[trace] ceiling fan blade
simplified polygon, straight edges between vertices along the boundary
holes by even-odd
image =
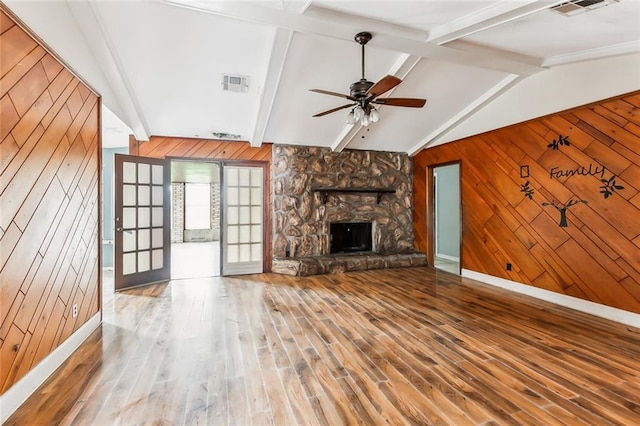
[[[318,117],[322,116],[350,107],[351,107],[355,105],[351,103],[349,104],[343,105],[332,109],[315,114],[313,117]]]
[[[426,104],[426,99],[412,98],[379,98],[371,101],[371,103],[383,105],[404,107],[421,108]]]
[[[355,101],[355,98],[354,98],[349,95],[339,93],[325,90],[321,89],[309,89],[310,91],[323,94],[344,98]]]
[[[402,80],[392,75],[387,75],[372,86],[367,92],[367,96],[374,98],[383,94],[400,84]]]

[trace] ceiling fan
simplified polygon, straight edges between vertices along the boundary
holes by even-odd
[[[347,118],[347,124],[353,124],[359,121],[363,126],[367,126],[372,122],[377,122],[379,119],[379,114],[375,105],[384,105],[417,108],[421,108],[426,104],[426,99],[412,98],[380,98],[378,97],[400,84],[402,80],[392,75],[387,75],[376,83],[366,80],[365,75],[365,45],[372,39],[372,34],[368,32],[360,32],[353,38],[361,45],[362,53],[362,76],[360,80],[350,85],[350,95],[319,89],[310,89],[310,91],[339,97],[352,101],[347,104],[315,114],[313,117],[320,117],[347,108],[352,108]]]

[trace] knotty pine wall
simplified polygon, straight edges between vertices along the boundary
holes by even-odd
[[[222,141],[206,139],[166,137],[152,136],[149,141],[137,141],[130,136],[130,154],[156,158],[189,158],[195,161],[202,160],[210,160],[236,162],[248,161],[264,163],[268,166],[265,172],[266,183],[264,188],[266,217],[264,231],[265,256],[264,271],[268,273],[271,269],[272,251],[272,213],[271,182],[272,144],[264,144],[260,147],[251,147],[248,142],[232,141]]]
[[[89,319],[99,311],[99,229],[100,99],[11,17],[0,9],[0,171],[0,386],[2,394],[48,355]],[[78,317],[72,318],[72,304],[78,305]]]
[[[433,255],[431,224],[432,218],[426,189],[431,187],[431,166],[456,161],[461,161],[462,235],[462,267],[467,269],[638,313],[640,306],[640,91],[621,97],[486,133],[421,151],[414,159],[415,210],[414,221],[417,248]],[[561,212],[549,203],[555,203],[559,209],[574,202],[566,211],[567,227],[560,227]],[[567,170],[578,170],[579,174],[568,176]],[[506,271],[506,262],[512,263],[513,271]]]

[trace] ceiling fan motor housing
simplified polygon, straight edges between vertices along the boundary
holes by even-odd
[[[351,97],[355,98],[359,100],[365,98],[369,89],[374,85],[374,83],[365,79],[362,79],[350,85],[350,91]]]

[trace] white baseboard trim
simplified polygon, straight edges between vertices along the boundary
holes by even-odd
[[[92,317],[64,342],[45,358],[34,368],[16,383],[0,396],[0,424],[4,423],[26,400],[81,344],[101,323],[101,313],[99,312]]]
[[[452,261],[455,262],[459,262],[459,257],[456,257],[444,254],[438,253],[436,253],[434,257],[439,258]]]
[[[557,293],[547,290],[501,278],[465,269],[462,269],[461,276],[472,279],[488,284],[527,295],[562,306],[634,327],[640,328],[640,314],[634,313],[581,299],[575,297]]]

